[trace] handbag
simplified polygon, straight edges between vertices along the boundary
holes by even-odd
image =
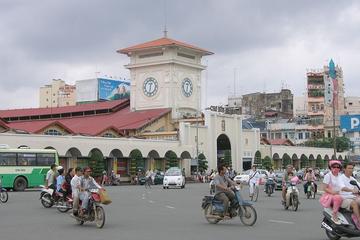
[[[112,202],[109,196],[108,197],[108,193],[104,190],[100,190],[102,191],[99,191],[100,199],[101,203],[105,205],[107,205],[111,203]]]

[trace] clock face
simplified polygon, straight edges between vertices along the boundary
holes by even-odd
[[[143,87],[143,91],[146,96],[151,97],[155,95],[157,93],[158,89],[158,84],[155,78],[151,77],[148,77],[144,82]]]
[[[192,94],[193,90],[193,86],[191,80],[189,78],[185,78],[182,82],[182,92],[185,97],[190,97]]]

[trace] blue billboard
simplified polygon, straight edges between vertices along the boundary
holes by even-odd
[[[340,118],[340,127],[343,133],[344,132],[360,132],[360,115],[342,115]]]
[[[130,96],[130,83],[129,81],[117,80],[110,79],[98,78],[98,94],[99,100],[109,100],[128,99]]]

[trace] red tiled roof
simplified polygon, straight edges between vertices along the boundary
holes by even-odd
[[[55,124],[60,125],[70,133],[92,135],[90,136],[95,136],[110,128],[116,130],[120,133],[121,131],[128,130],[138,129],[168,113],[172,110],[170,109],[156,109],[131,112],[129,105],[127,107],[110,114],[94,115],[59,119],[53,120],[52,119],[46,120],[13,121],[8,124],[11,128],[24,130],[31,133],[38,133],[44,129]]]
[[[295,144],[291,141],[288,139],[268,139],[268,141],[269,141],[271,145],[281,145],[294,146]]]
[[[118,50],[116,51],[119,53],[127,54],[130,52],[140,50],[147,49],[164,46],[171,46],[171,45],[184,47],[187,48],[202,52],[205,55],[209,55],[213,54],[213,53],[207,50],[182,42],[165,37],[158,39],[140,44],[136,45],[126,48]]]
[[[82,112],[96,110],[109,109],[113,109],[120,106],[124,104],[128,104],[129,100],[116,100],[114,101],[110,101],[93,103],[76,105],[76,106],[57,107],[51,108],[34,108],[20,109],[0,110],[0,118],[8,118],[13,117],[30,116],[46,115],[57,114],[61,114],[75,112]]]
[[[6,122],[4,121],[0,118],[0,126],[6,129],[10,129],[9,128]]]

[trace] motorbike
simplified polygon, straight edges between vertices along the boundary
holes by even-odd
[[[239,216],[242,223],[247,226],[251,226],[254,225],[257,219],[257,215],[256,211],[251,202],[243,200],[240,194],[239,188],[237,187],[233,189],[235,194],[235,198],[233,202],[229,206],[230,217],[231,219]],[[216,224],[222,220],[224,220],[223,213],[224,215],[224,206],[222,201],[216,199],[216,195],[214,196],[205,196],[202,200],[202,209],[204,210],[204,214],[205,218],[208,222],[212,224]]]
[[[270,198],[271,194],[273,194],[275,186],[275,182],[273,178],[267,178],[267,180],[265,184],[265,191],[266,193]]]
[[[95,221],[95,223],[98,228],[102,228],[104,226],[105,222],[105,213],[104,209],[101,204],[101,201],[98,189],[90,189],[86,191],[88,191],[91,193],[89,197],[89,201],[87,209],[85,214],[80,214],[80,210],[79,208],[78,213],[76,216],[72,214],[71,213],[71,217],[75,218],[78,224],[82,225],[86,222],[91,222]],[[81,201],[80,204],[81,206]]]
[[[327,236],[330,240],[337,240],[343,237],[351,238],[356,237],[360,237],[360,230],[358,230],[351,217],[353,213],[349,210],[340,208],[339,213],[338,211],[338,216],[340,223],[341,224],[335,224],[332,220],[332,209],[330,208],[324,208],[323,213],[324,217],[321,224],[321,228],[323,228],[324,229]],[[355,181],[351,180],[349,184],[356,186],[360,191],[360,188]]]
[[[314,199],[316,194],[315,191],[315,185],[313,181],[311,181],[309,185],[308,183],[307,190],[307,195],[306,193],[307,199],[308,199],[312,197]]]
[[[210,194],[210,195],[214,195],[215,193],[215,185],[212,179],[209,184]]]
[[[64,196],[64,194],[57,192],[54,193],[54,190],[50,188],[46,188],[43,186],[40,194],[40,198],[42,205],[46,208],[56,207],[58,211],[63,212],[63,213],[68,211],[72,209],[73,203],[73,199],[69,196]]]
[[[291,207],[293,211],[297,211],[298,210],[299,202],[299,193],[296,182],[290,182],[290,183],[287,189],[286,197],[286,201],[284,204],[284,209],[287,210],[288,210],[289,207]]]
[[[8,194],[6,189],[2,187],[2,176],[0,179],[0,200],[2,203],[6,203],[8,200]]]

